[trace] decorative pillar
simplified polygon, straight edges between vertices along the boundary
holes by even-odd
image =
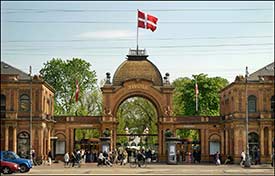
[[[228,129],[225,129],[225,154],[228,155],[229,154],[228,149],[230,146],[226,145],[228,144],[229,137],[228,139]]]
[[[5,129],[5,150],[9,150],[9,126],[6,126]]]
[[[205,155],[205,141],[204,143],[205,139],[205,136],[204,129],[200,129],[200,135],[201,141],[200,139],[201,143],[201,154],[204,155]]]
[[[32,135],[31,140],[32,138],[32,144],[31,148],[34,149],[35,149],[36,144],[35,142],[36,138],[35,135],[36,137],[36,132],[35,128],[32,128]],[[35,151],[36,151],[37,150],[35,150]]]
[[[70,147],[70,151],[72,151],[73,153],[74,147],[74,129],[70,129],[70,140],[71,138]]]
[[[221,154],[224,155],[225,155],[224,150],[225,143],[224,136],[224,130],[221,130],[221,134],[220,132],[221,138]]]
[[[233,135],[234,141],[234,145],[235,143],[234,148],[234,154],[237,158],[239,155],[238,149],[239,141],[238,135],[239,136],[240,135],[238,131],[240,131],[238,129],[234,129],[234,137]]]
[[[40,128],[39,141],[39,148],[38,146],[39,150],[40,151],[38,151],[41,157],[42,156],[44,155],[43,152],[43,147],[44,149],[43,143],[44,135],[43,137],[44,132],[43,128]]]
[[[15,127],[13,127],[13,150],[16,154],[17,152],[17,128]]]
[[[268,155],[271,156],[272,156],[272,140],[273,142],[272,135],[272,129],[270,126],[268,133]]]
[[[208,131],[209,130],[205,129],[205,153],[208,157],[210,153],[209,152],[209,145],[208,136],[209,138],[208,134]]]
[[[50,149],[52,150],[51,147],[51,137],[50,139],[51,135],[51,130],[49,127],[48,132],[48,141],[47,152],[47,154]]]
[[[69,131],[69,130],[67,126],[66,127],[66,133],[65,131],[66,135],[66,152],[69,152],[69,154],[73,151],[70,151],[70,146],[69,148],[70,140],[69,142],[70,137],[69,134],[70,136]]]
[[[264,156],[264,129],[261,125],[260,130],[260,150],[261,156]]]

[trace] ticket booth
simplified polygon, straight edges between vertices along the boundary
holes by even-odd
[[[178,142],[179,144],[179,139],[175,137],[166,137],[167,153],[167,164],[177,164],[176,146]]]
[[[110,150],[110,140],[111,142],[110,137],[102,137],[101,136],[100,141],[102,148],[102,152],[106,151],[108,154]]]

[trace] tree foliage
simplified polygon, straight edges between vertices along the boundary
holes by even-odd
[[[157,134],[157,125],[156,127],[157,119],[157,114],[156,110],[154,106],[151,102],[146,99],[139,97],[133,97],[124,101],[120,106],[117,113],[118,120],[119,124],[118,123],[117,133],[122,134],[126,134],[125,130],[126,126],[128,128],[130,133],[137,134],[141,134],[143,133],[145,128],[149,128],[149,134]],[[120,137],[117,141],[123,144],[128,141],[126,137]],[[149,144],[153,144],[156,142],[156,138],[150,137],[151,138],[147,140]]]
[[[94,102],[95,100],[94,96],[98,95],[98,93],[94,93],[96,86],[96,74],[94,70],[90,70],[91,64],[83,60],[78,58],[74,58],[71,60],[67,60],[57,59],[54,58],[43,65],[45,66],[39,71],[44,80],[50,84],[55,90],[55,115],[71,115],[76,113],[76,111],[78,115],[86,115],[90,112],[84,107],[85,103],[90,101]],[[75,101],[76,81],[78,81],[80,91],[79,92],[79,104]],[[94,108],[95,107],[91,107],[90,110]],[[85,99],[82,98],[85,97]]]
[[[177,79],[172,83],[175,88],[174,95],[173,94],[174,111],[175,115],[208,115],[212,116],[219,115],[220,105],[219,91],[227,85],[228,81],[224,78],[218,77],[209,78],[206,74],[201,74],[197,75],[193,75],[191,79],[186,77]],[[198,102],[199,105],[198,112],[196,112],[195,107],[195,79],[197,80],[198,88],[199,89]]]

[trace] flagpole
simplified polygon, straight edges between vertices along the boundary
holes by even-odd
[[[137,46],[136,50],[137,48],[136,53],[138,56],[138,32],[139,34],[138,25],[138,13],[139,9],[137,9],[137,36],[136,41],[137,45],[136,48]]]
[[[197,83],[197,79],[195,79],[195,87],[196,101],[196,113],[198,110],[198,93],[197,89],[198,89]]]

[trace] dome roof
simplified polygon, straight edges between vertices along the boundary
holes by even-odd
[[[115,86],[122,85],[125,81],[133,79],[143,79],[154,82],[153,83],[153,85],[158,86],[163,86],[162,77],[157,67],[151,62],[147,59],[147,56],[130,56],[129,54],[127,60],[122,63],[117,69],[113,77],[113,85]]]

